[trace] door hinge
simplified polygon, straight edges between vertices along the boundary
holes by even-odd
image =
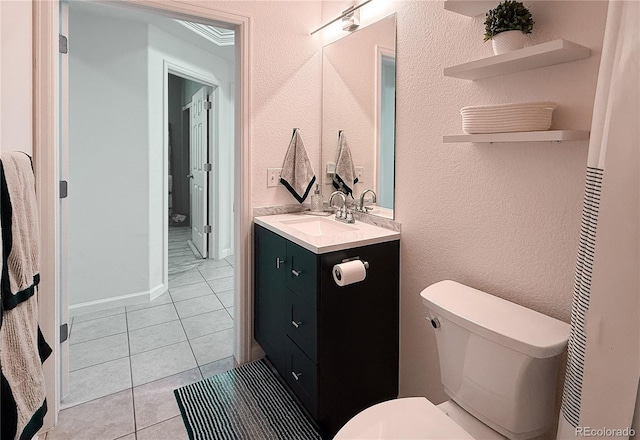
[[[205,172],[209,172],[212,171],[212,164],[210,163],[205,163],[204,166],[204,170]]]
[[[60,325],[60,343],[61,343],[65,342],[68,338],[68,325],[67,323]]]
[[[212,108],[212,104],[211,101],[205,101],[204,103],[204,107],[206,110],[210,110]]]
[[[204,228],[204,233],[210,233],[212,232],[212,228],[211,225],[205,225]]]
[[[63,54],[67,54],[68,52],[68,39],[65,35],[59,34],[59,53]]]
[[[64,180],[63,180],[58,183],[60,183],[59,190],[59,195],[61,199],[69,197],[68,196],[68,182]]]

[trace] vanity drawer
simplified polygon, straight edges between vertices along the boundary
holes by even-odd
[[[289,339],[289,370],[286,379],[291,388],[313,417],[317,417],[317,398],[318,394],[317,371],[317,366]]]
[[[291,309],[291,318],[287,326],[287,334],[295,343],[314,363],[318,364],[317,353],[317,318],[316,295],[309,292],[304,294],[300,294],[289,291],[288,294],[290,299]]]
[[[318,283],[317,276],[317,255],[291,242],[287,242],[287,254],[289,266],[287,272],[286,284],[289,289],[298,294],[303,295],[313,295],[313,300],[315,303],[315,296],[314,292],[316,292]]]

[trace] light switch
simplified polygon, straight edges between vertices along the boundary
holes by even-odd
[[[282,168],[268,168],[267,176],[268,180],[267,183],[267,187],[274,187],[278,186]]]

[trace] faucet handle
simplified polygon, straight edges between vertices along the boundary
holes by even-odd
[[[355,221],[353,216],[353,212],[351,210],[347,210],[345,217],[344,217],[347,223],[354,223]]]

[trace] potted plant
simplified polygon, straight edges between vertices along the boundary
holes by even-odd
[[[521,2],[513,0],[505,0],[493,9],[489,10],[486,15],[484,41],[491,39],[495,55],[519,49],[524,47],[525,34],[531,33],[535,22],[533,21],[531,13]]]

